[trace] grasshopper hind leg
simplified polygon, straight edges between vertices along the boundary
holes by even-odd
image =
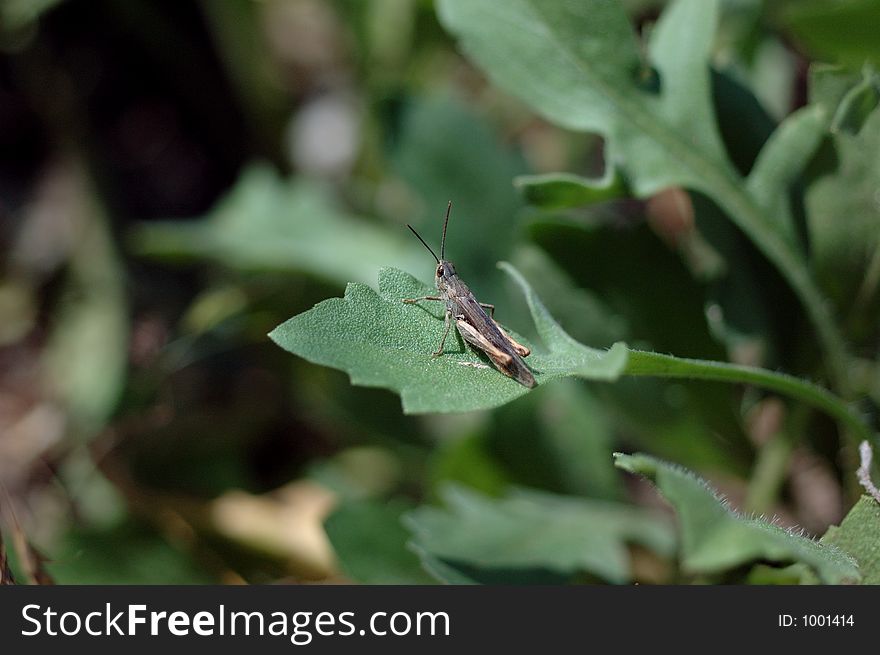
[[[493,322],[503,336],[509,343],[514,350],[522,357],[526,357],[531,354],[530,349],[514,340],[506,330],[499,324],[493,320]]]
[[[514,379],[521,384],[529,388],[536,386],[536,382],[532,374],[518,356],[505,352],[493,344],[483,335],[467,322],[459,319],[456,324],[459,331],[466,342],[485,353],[500,372]]]

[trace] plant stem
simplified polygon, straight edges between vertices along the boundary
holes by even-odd
[[[815,284],[807,265],[797,254],[778,234],[768,227],[770,223],[764,213],[744,191],[741,180],[735,179],[720,180],[729,176],[723,174],[716,176],[716,197],[737,225],[750,237],[753,242],[777,268],[790,285],[800,300],[815,329],[823,348],[829,376],[835,388],[846,397],[850,387],[847,375],[847,351],[843,337],[832,316],[829,303]]]
[[[744,506],[749,512],[764,513],[771,509],[777,501],[780,490],[787,476],[791,456],[801,438],[811,412],[805,405],[798,405],[790,410],[783,426],[770,437],[768,441],[760,446],[748,487]]]
[[[691,183],[683,186],[699,190],[714,198],[733,223],[738,226],[779,271],[799,298],[816,332],[834,388],[848,398],[850,386],[847,375],[848,356],[845,341],[833,318],[829,303],[816,285],[804,256],[779,234],[766,210],[759,206],[746,189],[746,181],[727,163],[718,161],[691,143],[681,140],[675,132],[667,128],[644,107],[643,103],[633,102],[627,96],[614,93],[612,88],[606,87],[605,92],[634,126],[648,135],[693,176]]]
[[[747,511],[760,514],[764,514],[773,506],[777,499],[788,471],[791,455],[794,449],[793,436],[783,430],[773,435],[768,442],[759,449],[753,470],[749,480],[744,506]]]
[[[868,427],[850,408],[844,400],[823,388],[796,377],[755,367],[719,362],[681,358],[663,354],[632,350],[624,372],[625,375],[639,376],[672,377],[746,383],[773,390],[802,401],[825,412],[840,423],[844,432],[850,434],[857,443],[863,440],[873,441],[873,437]]]

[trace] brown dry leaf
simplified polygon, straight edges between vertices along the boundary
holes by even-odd
[[[337,567],[333,550],[323,528],[323,522],[337,502],[336,495],[326,488],[311,481],[301,480],[289,484],[269,494],[257,496],[240,491],[227,492],[211,504],[210,515],[214,528],[221,534],[248,547],[287,561],[292,572],[303,578],[315,580],[327,578],[337,574]]]
[[[747,433],[752,442],[758,447],[766,444],[783,430],[787,413],[785,403],[777,397],[771,396],[756,403],[746,416]]]
[[[28,542],[26,542],[27,554],[27,563],[26,568],[28,577],[33,584],[42,585],[53,585],[56,583],[44,566],[48,559]]]
[[[2,537],[0,533],[0,585],[15,585],[15,580],[8,562],[7,553]]]
[[[844,500],[842,490],[834,472],[826,461],[803,447],[794,452],[792,459],[789,487],[800,522],[808,531],[821,534],[830,525],[840,523],[844,516]]]
[[[4,490],[4,500],[7,505],[7,512],[10,518],[9,530],[12,535],[13,544],[20,564],[26,579],[30,584],[45,585],[55,585],[53,578],[46,570],[44,565],[48,560],[29,542],[16,517],[8,495]],[[2,576],[5,584],[7,574],[11,577],[11,573],[8,568],[5,547],[0,554],[0,568],[4,570]]]
[[[645,203],[646,217],[653,231],[671,247],[677,247],[687,238],[694,229],[694,207],[689,195],[681,188],[673,187],[660,192],[649,198]]]
[[[0,478],[8,488],[11,494],[17,497],[43,455],[53,447],[62,441],[65,433],[66,419],[64,412],[57,404],[50,402],[34,402],[30,399],[5,392],[5,380],[0,380],[0,460]]]

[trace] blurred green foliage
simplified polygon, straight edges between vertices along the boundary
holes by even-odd
[[[509,496],[501,499],[490,499],[460,488],[451,487],[441,494],[448,509],[422,508],[408,515],[406,522],[414,536],[414,548],[454,568],[462,564],[474,569],[507,570],[506,581],[511,583],[533,581],[529,579],[517,579],[516,573],[521,570],[529,577],[542,570],[565,576],[586,572],[604,581],[619,583],[628,582],[630,577],[626,543],[638,543],[660,554],[669,555],[675,542],[666,522],[639,509],[601,501],[562,497],[514,488]]]

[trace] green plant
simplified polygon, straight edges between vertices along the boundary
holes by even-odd
[[[877,401],[877,313],[880,308],[880,220],[875,191],[879,173],[876,138],[880,131],[880,78],[869,65],[858,75],[835,67],[813,66],[809,104],[787,116],[744,166],[719,118],[748,97],[709,65],[721,6],[715,1],[679,0],[670,4],[652,29],[643,50],[621,6],[615,2],[439,0],[438,13],[465,53],[499,86],[513,93],[548,120],[570,130],[601,134],[605,140],[605,177],[596,180],[568,173],[521,176],[515,182],[530,203],[543,210],[549,221],[533,223],[533,236],[552,250],[553,230],[583,230],[564,211],[629,196],[646,200],[669,188],[685,188],[706,242],[689,255],[710,254],[722,263],[702,270],[718,294],[711,298],[723,312],[717,333],[730,350],[742,332],[756,333],[760,320],[737,325],[737,302],[752,279],[736,268],[747,261],[729,245],[741,236],[772,266],[800,303],[819,356],[800,358],[794,376],[759,367],[634,349],[621,342],[597,349],[568,334],[581,329],[576,316],[564,330],[515,266],[500,264],[524,294],[538,338],[528,362],[541,386],[563,376],[612,383],[629,376],[721,381],[761,387],[826,413],[836,421],[851,453],[858,441],[876,441],[873,429],[856,407],[870,395]],[[407,307],[399,299],[430,293],[431,288],[397,269],[383,268],[377,292],[362,284],[349,284],[344,298],[325,301],[279,326],[269,336],[282,347],[309,360],[346,371],[354,384],[385,387],[400,394],[405,413],[458,412],[498,407],[529,392],[481,363],[482,359],[461,344],[439,359],[430,356],[442,328],[442,309]],[[573,531],[559,537],[585,560],[563,561],[558,552],[516,549],[519,531],[554,531],[541,518],[566,516],[542,505],[569,502],[545,498],[481,499],[458,490],[448,497],[449,513],[420,508],[407,519],[415,534],[414,547],[428,570],[449,581],[522,580],[538,571],[568,577],[578,570],[614,582],[628,579],[625,566],[607,570],[590,564],[588,541]],[[757,560],[799,564],[788,580],[809,574],[831,583],[873,579],[876,573],[869,559],[857,560],[844,552],[728,510],[704,484],[682,470],[646,456],[620,456],[616,465],[652,479],[681,515],[681,571],[694,576],[715,576]],[[599,515],[623,518],[628,510],[605,507],[597,515],[585,505],[571,525],[610,526]],[[773,443],[796,439],[798,410]],[[536,268],[544,284],[557,273],[545,261]],[[758,129],[744,111],[738,134]],[[575,298],[570,280],[554,291]],[[772,346],[774,338],[769,329],[759,337]],[[520,261],[535,263],[526,250],[519,252]],[[823,378],[830,391],[806,378]],[[668,554],[655,540],[649,548]],[[845,549],[846,539],[830,539]],[[611,539],[628,540],[625,531]]]

